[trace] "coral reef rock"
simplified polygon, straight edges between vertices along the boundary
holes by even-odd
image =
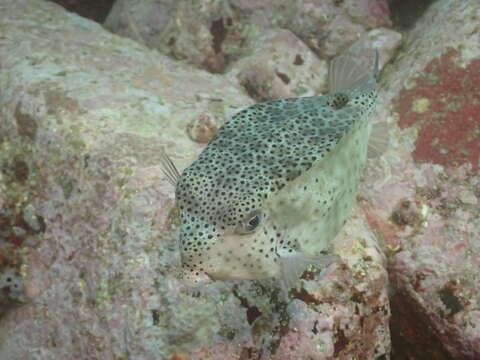
[[[477,0],[457,2],[439,0],[432,5],[414,27],[405,34],[403,48],[394,62],[386,68],[382,75],[384,94],[380,107],[380,119],[385,119],[392,130],[389,148],[383,158],[369,166],[361,195],[365,198],[364,207],[369,224],[380,236],[389,255],[389,273],[392,286],[392,336],[394,351],[400,358],[475,359],[480,358],[480,293],[480,244],[479,240],[480,218],[480,177],[479,173],[480,139],[479,127],[480,97],[478,90],[480,79],[480,8]]]
[[[0,320],[0,359],[40,358],[45,359],[210,359],[389,358],[390,346],[386,261],[361,209],[357,207],[336,241],[336,251],[342,259],[323,272],[313,269],[303,275],[302,287],[285,298],[276,280],[227,282],[216,281],[198,295],[186,288],[178,278],[179,257],[176,244],[178,213],[174,206],[174,190],[160,171],[161,149],[166,149],[181,170],[191,162],[221,123],[253,102],[233,76],[215,75],[174,60],[129,39],[113,35],[98,24],[67,12],[54,3],[36,0],[4,0],[0,2],[0,138],[1,234],[1,265],[23,289],[24,302],[7,310]],[[225,63],[215,50],[222,39],[221,23],[213,21],[203,28],[174,15],[176,11],[189,11],[200,20],[212,15],[197,2],[157,2],[171,11],[158,16],[159,26],[185,36],[169,22],[177,19],[195,35],[215,37],[214,46],[193,62],[207,64],[211,70],[220,71]],[[259,4],[251,2],[232,2],[232,9],[248,13]],[[180,38],[172,42],[180,49],[199,50]],[[3,284],[9,282],[4,273],[0,274]],[[291,33],[285,32],[287,39],[297,40]],[[146,20],[156,22],[156,13]],[[222,4],[213,0],[204,4]],[[147,40],[141,29],[140,37]]]
[[[138,0],[117,0],[104,25],[113,32],[126,36],[165,53],[187,60],[193,64],[212,72],[224,72],[230,63],[247,54],[249,48],[244,45],[262,36],[267,31],[273,28],[288,29],[312,49],[323,57],[329,57],[337,54],[363,34],[374,28],[391,26],[387,0],[349,0],[309,1],[271,0],[259,1],[253,0],[208,1]]]

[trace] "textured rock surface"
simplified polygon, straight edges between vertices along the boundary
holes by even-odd
[[[263,101],[281,98],[304,96],[310,96],[327,91],[327,75],[328,67],[327,62],[319,59],[304,43],[288,30],[275,29],[268,32],[251,44],[252,52],[235,63],[228,75],[237,77],[241,85],[245,88],[249,95],[258,101]]]
[[[389,272],[394,291],[392,298],[392,327],[394,346],[400,358],[451,359],[480,359],[479,294],[480,274],[480,219],[479,132],[480,126],[478,88],[480,69],[480,7],[477,0],[459,2],[439,1],[431,6],[416,26],[406,35],[403,50],[392,65],[385,69],[383,76],[384,94],[380,117],[399,126],[392,131],[390,149],[380,161],[369,167],[363,187],[364,206],[369,224],[383,238],[386,250],[391,254]]]
[[[55,5],[31,0],[4,1],[0,5],[0,36],[0,335],[0,358],[82,358],[189,359],[215,359],[388,358],[389,342],[385,262],[369,228],[380,238],[389,260],[395,358],[474,359],[480,357],[480,297],[478,292],[480,261],[480,198],[478,108],[480,9],[477,0],[456,1],[438,0],[406,35],[401,54],[384,70],[378,120],[387,122],[392,139],[385,156],[370,162],[359,197],[361,202],[337,241],[336,248],[345,263],[333,265],[319,285],[317,271],[306,272],[302,289],[292,293],[292,302],[285,303],[274,281],[213,284],[199,297],[191,297],[176,276],[178,256],[175,246],[175,213],[172,189],[164,180],[159,167],[159,151],[164,145],[181,169],[189,163],[227,117],[256,100],[313,93],[325,87],[326,64],[314,54],[327,57],[350,45],[362,33],[371,46],[380,47],[382,65],[394,55],[401,36],[390,29],[384,1],[241,1],[196,3],[159,1],[139,2],[118,3],[110,27],[148,46],[164,48],[166,52],[212,72],[227,72],[221,77],[196,70],[103,31],[98,25],[68,14]]]
[[[105,23],[106,27],[116,33],[124,35],[167,53],[183,58],[198,66],[213,72],[223,72],[230,63],[249,50],[248,43],[257,39],[267,30],[278,27],[290,30],[323,57],[336,55],[368,30],[373,28],[391,25],[387,3],[383,0],[327,0],[304,0],[300,1],[280,0],[253,1],[249,0],[209,1],[196,2],[163,0],[118,0]]]
[[[263,101],[281,98],[304,96],[309,96],[326,92],[328,85],[327,81],[328,65],[327,61],[319,59],[317,55],[303,42],[288,30],[280,29],[270,29],[249,44],[251,50],[241,57],[230,67],[227,76],[236,78],[250,96],[258,101]],[[378,28],[367,32],[359,39],[354,42],[352,46],[359,46],[363,48],[378,49],[380,56],[380,69],[391,60],[399,46],[402,38],[398,32],[384,28]]]
[[[97,24],[68,13],[55,4],[36,0],[4,0],[0,4],[0,28],[0,125],[2,208],[0,236],[2,256],[2,279],[14,269],[23,288],[21,293],[23,305],[10,308],[0,320],[0,359],[38,358],[45,359],[201,359],[250,358],[297,359],[299,355],[315,359],[389,357],[389,308],[386,290],[387,277],[383,257],[361,211],[357,209],[339,237],[336,247],[344,262],[332,266],[320,284],[316,270],[305,274],[304,289],[292,293],[292,301],[285,302],[275,281],[251,282],[215,282],[199,297],[192,296],[177,278],[178,255],[175,243],[176,212],[173,206],[173,190],[163,177],[159,165],[160,149],[165,146],[180,168],[185,167],[201,150],[204,134],[197,130],[203,126],[209,131],[240,109],[253,103],[236,82],[177,63],[130,40],[117,37],[105,31]]]
[[[237,79],[251,97],[259,101],[285,97],[312,95],[326,90],[327,63],[321,59],[335,55],[362,36],[375,47],[381,49],[382,64],[389,61],[398,47],[401,39],[401,34],[381,26],[389,26],[388,9],[383,1],[313,1],[259,1],[200,2],[142,1],[128,1],[118,0],[105,23],[106,27],[116,33],[130,38],[168,54],[187,60],[198,67],[214,72],[225,72]],[[192,124],[193,137],[204,138],[204,132],[210,132],[204,124]]]

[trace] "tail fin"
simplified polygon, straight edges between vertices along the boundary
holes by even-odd
[[[373,78],[377,80],[379,69],[379,54],[377,49],[375,49],[375,55],[373,73],[371,72],[372,54],[369,49],[354,49],[336,57],[330,62],[328,84],[329,82],[329,93],[334,93],[352,89],[355,88]]]

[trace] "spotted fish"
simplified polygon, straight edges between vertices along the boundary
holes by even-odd
[[[361,62],[357,54],[342,55],[332,61],[329,74],[329,95],[285,99],[258,103],[238,113],[221,127],[197,159],[180,174],[165,153],[163,159],[164,170],[171,183],[175,185],[176,202],[180,210],[181,223],[179,239],[184,280],[190,285],[199,284],[209,280],[279,278],[285,290],[291,288],[309,264],[324,265],[333,258],[329,254],[332,241],[348,218],[366,159],[367,148],[377,96],[378,52],[375,52],[374,64]]]

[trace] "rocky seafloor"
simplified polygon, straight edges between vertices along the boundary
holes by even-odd
[[[232,0],[228,1],[116,0],[103,25],[69,12],[57,4],[41,0],[0,0],[0,359],[164,359],[171,360],[204,359],[480,359],[480,88],[480,3],[476,0],[437,0],[428,7],[422,5],[422,14],[398,24],[401,11],[392,11],[392,1],[376,0]],[[174,190],[161,172],[161,150],[165,147],[181,170],[193,161],[218,128],[236,112],[259,101],[324,93],[327,88],[328,61],[355,43],[380,50],[380,98],[375,123],[387,124],[390,141],[383,156],[369,160],[351,217],[333,244],[343,262],[332,265],[322,279],[318,271],[305,272],[300,289],[291,292],[287,302],[275,280],[215,282],[197,296],[188,291],[177,274],[180,260],[176,242],[179,215],[174,205]]]

